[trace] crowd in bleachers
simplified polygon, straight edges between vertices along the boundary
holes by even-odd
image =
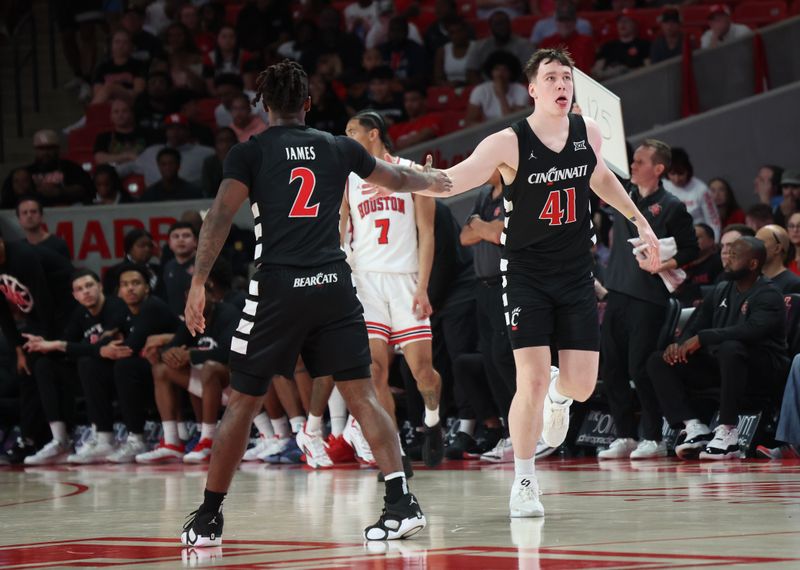
[[[251,105],[258,72],[288,56],[307,69],[313,106],[305,121],[312,126],[342,135],[349,116],[369,107],[382,115],[396,149],[406,148],[471,124],[506,115],[531,105],[519,69],[536,47],[568,45],[582,69],[604,79],[679,54],[685,39],[707,48],[787,15],[785,2],[735,2],[728,6],[693,1],[674,6],[658,1],[486,0],[421,2],[360,0],[356,2],[197,2],[133,1],[79,13],[59,2],[64,52],[76,77],[69,83],[86,105],[85,116],[66,130],[66,154],[58,131],[42,129],[33,138],[34,162],[11,172],[3,184],[0,207],[14,209],[26,239],[0,247],[0,266],[36,296],[35,312],[26,314],[24,294],[0,302],[0,314],[12,369],[37,381],[21,382],[10,373],[0,378],[0,408],[22,425],[22,438],[3,458],[15,463],[50,445],[42,457],[66,459],[71,451],[64,431],[75,417],[73,389],[83,392],[87,402],[80,418],[96,426],[91,446],[73,455],[76,462],[176,459],[185,455],[183,419],[190,412],[173,393],[177,386],[189,392],[202,443],[188,461],[207,461],[219,407],[205,408],[200,397],[225,402],[226,376],[209,364],[206,375],[194,376],[194,367],[212,359],[225,361],[232,306],[244,305],[242,288],[252,256],[253,237],[235,229],[211,278],[207,296],[220,321],[214,337],[204,346],[188,344],[179,319],[191,274],[201,219],[195,211],[170,229],[167,247],[158,253],[148,232],[136,229],[125,236],[125,260],[101,277],[81,270],[72,275],[67,247],[42,227],[45,209],[55,206],[129,203],[214,197],[222,177],[222,163],[231,147],[270,127],[265,109]],[[696,307],[722,277],[734,241],[753,234],[766,246],[766,257],[759,269],[788,295],[800,292],[800,224],[800,171],[764,165],[753,180],[757,204],[743,211],[726,179],[698,180],[687,152],[673,148],[668,168],[659,174],[665,189],[682,201],[695,226],[696,256],[682,267],[687,278],[674,295],[686,307]],[[442,416],[461,420],[447,457],[480,457],[497,462],[513,458],[503,425],[513,388],[513,360],[500,323],[495,331],[473,330],[470,350],[448,356],[434,319],[434,341],[446,357],[435,362],[447,385]],[[491,287],[464,246],[496,247],[500,178],[487,182],[472,218],[460,229],[444,205],[437,206],[436,244],[440,286],[449,280],[468,290]],[[264,439],[250,456],[278,462],[299,462],[299,451],[288,443],[309,412],[310,385],[299,362],[296,382],[277,380],[255,425]],[[596,200],[598,300],[608,295],[602,275],[610,253],[613,215]],[[146,412],[154,406],[145,393],[152,377],[165,439],[151,458],[142,434]],[[113,378],[129,438],[117,448],[111,432],[113,394],[93,383],[98,375]],[[345,418],[331,411],[330,455],[353,458],[341,443]],[[94,65],[95,49],[85,41],[96,27],[108,36],[107,58]],[[403,380],[411,426],[421,428],[413,384]],[[470,382],[468,405],[454,405],[453,392],[461,382]],[[13,317],[22,318],[24,339],[14,327]],[[418,429],[410,435],[409,456],[414,452]],[[64,373],[73,380],[55,386]],[[782,414],[797,421],[797,409]],[[786,454],[791,446],[768,453]],[[784,444],[798,444],[785,434]]]

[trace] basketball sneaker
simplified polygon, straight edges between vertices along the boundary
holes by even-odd
[[[790,444],[784,444],[777,447],[772,448],[762,445],[757,446],[756,450],[758,458],[764,458],[773,460],[788,459],[800,459],[800,454],[794,446]]]
[[[469,434],[460,430],[455,436],[451,444],[446,447],[445,452],[445,456],[449,459],[455,460],[470,459],[475,458],[474,449],[475,451],[477,445],[475,439]]]
[[[199,509],[189,514],[181,535],[181,543],[188,546],[196,547],[213,547],[222,545],[222,535],[224,520],[222,509],[217,513],[207,512],[200,512]]]
[[[675,451],[676,455],[681,459],[693,459],[697,458],[701,450],[705,448],[713,436],[711,430],[704,424],[698,421],[693,421],[686,426],[680,433],[676,442]]]
[[[326,441],[328,455],[334,464],[354,463],[356,460],[353,449],[344,439],[342,435],[336,437],[331,434],[330,433]]]
[[[441,464],[444,456],[444,437],[440,422],[431,427],[424,426],[424,437],[422,451],[422,457],[423,461],[427,467],[436,467]]]
[[[354,417],[350,416],[344,431],[342,435],[344,439],[353,449],[358,462],[370,466],[375,466],[376,462],[368,443],[365,438],[358,422]]]
[[[545,399],[543,411],[543,425],[542,438],[547,445],[555,448],[560,446],[565,441],[569,426],[569,410],[572,403],[571,398],[563,403],[557,403],[552,400],[548,391]],[[551,385],[556,382],[559,376],[559,369],[551,365]]]
[[[499,428],[479,428],[476,432],[475,440],[476,444],[474,448],[467,449],[464,454],[466,459],[480,459],[481,455],[493,449],[503,437],[503,431]]]
[[[66,463],[70,453],[70,448],[68,443],[55,440],[52,440],[36,453],[28,456],[24,458],[24,465],[50,465]]]
[[[630,438],[617,438],[611,442],[608,448],[602,450],[597,453],[598,459],[614,459],[629,458],[632,452],[638,448],[637,440]]]
[[[495,447],[491,450],[479,456],[481,460],[496,463],[509,463],[514,461],[513,446],[512,448],[511,438],[501,438]]]
[[[739,444],[739,434],[737,428],[725,425],[718,425],[714,430],[714,437],[699,455],[699,459],[704,460],[713,460],[740,459],[742,455]]]
[[[267,458],[282,453],[291,439],[290,437],[282,438],[276,435],[269,439],[267,444],[266,444],[261,452],[257,455],[257,459],[268,463]]]
[[[333,467],[333,462],[329,456],[326,448],[325,441],[319,433],[308,433],[304,424],[302,429],[296,434],[296,443],[304,455],[306,464],[310,467],[316,469]]]
[[[13,465],[22,464],[26,457],[30,456],[36,453],[36,449],[31,441],[18,436],[14,445],[0,455],[0,465]]]
[[[255,461],[259,459],[259,455],[264,451],[272,438],[267,438],[260,435],[255,445],[246,450],[243,456],[242,461],[248,462],[251,461]]]
[[[544,517],[544,509],[539,497],[541,493],[539,489],[538,482],[535,475],[517,475],[512,486],[509,504],[511,517]]]
[[[288,439],[282,449],[276,453],[267,456],[262,460],[271,464],[300,464],[302,453],[296,442],[295,438],[288,438]]]
[[[108,461],[108,457],[115,451],[116,447],[110,443],[100,442],[94,437],[84,443],[76,452],[67,458],[67,462],[71,464],[91,464],[104,463]]]
[[[426,519],[415,496],[408,493],[395,503],[391,504],[385,502],[382,514],[376,523],[365,528],[363,537],[368,541],[396,540],[408,538],[424,529],[426,525]]]
[[[206,463],[210,461],[213,443],[213,440],[208,438],[203,438],[195,445],[192,451],[183,456],[183,462],[189,464]]]
[[[642,440],[635,449],[630,454],[630,459],[634,460],[641,459],[648,459],[666,457],[667,453],[666,443],[662,441],[657,442],[653,440]]]
[[[157,464],[175,462],[180,462],[184,459],[185,448],[183,444],[176,445],[168,444],[161,438],[158,445],[153,450],[146,452],[142,452],[135,455],[135,462],[142,464]]]
[[[108,456],[108,461],[114,463],[133,463],[136,459],[138,455],[144,454],[147,450],[144,442],[129,435],[126,441],[120,446],[112,454]]]

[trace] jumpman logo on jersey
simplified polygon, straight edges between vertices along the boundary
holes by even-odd
[[[530,155],[529,160],[532,159],[539,159],[534,155],[533,150]]]
[[[728,307],[726,298],[723,298],[721,304],[720,302],[719,308],[726,308]]]

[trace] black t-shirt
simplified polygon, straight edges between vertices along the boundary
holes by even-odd
[[[62,330],[76,304],[72,291],[72,276],[74,269],[70,259],[52,249],[39,244],[34,246],[38,254],[43,269],[45,273],[54,304],[53,308],[56,330]]]
[[[620,40],[612,40],[602,45],[598,53],[598,59],[605,60],[606,67],[617,65],[623,65],[629,68],[637,68],[643,66],[650,53],[650,41],[639,38],[635,38],[632,42],[623,42]]]
[[[186,292],[190,288],[195,259],[194,257],[181,264],[174,258],[167,262],[164,266],[162,277],[166,294],[166,299],[172,313],[176,315],[183,315],[185,306]]]
[[[93,150],[94,153],[103,152],[111,154],[118,154],[124,152],[134,152],[138,154],[142,152],[145,148],[154,142],[149,133],[143,129],[138,128],[129,133],[122,133],[114,131],[104,132],[97,135]]]
[[[258,266],[317,267],[346,258],[340,246],[339,229],[339,211],[347,177],[351,171],[366,179],[374,170],[376,161],[360,144],[349,138],[323,132],[304,126],[273,126],[263,133],[233,147],[224,161],[224,177],[239,181],[249,188],[251,207],[254,216],[256,241],[255,260]]]
[[[94,84],[104,85],[113,84],[119,84],[127,88],[133,88],[134,78],[145,78],[145,72],[142,63],[133,59],[129,59],[126,63],[119,65],[115,64],[112,60],[108,60],[98,65],[93,81]]]
[[[160,40],[151,33],[141,30],[132,36],[134,51],[131,58],[144,63],[148,63],[151,59],[156,58],[166,59],[164,51]]]
[[[23,341],[12,313],[12,308],[25,319],[23,330],[44,336],[52,339],[60,330],[56,325],[53,296],[37,248],[23,240],[15,242],[5,242],[6,258],[5,263],[0,266],[0,327],[10,346],[21,346]]]
[[[162,180],[148,187],[142,194],[139,202],[153,202],[179,200],[190,200],[202,198],[202,194],[199,188],[182,179],[178,179],[172,189],[167,190],[164,185]]]
[[[562,150],[558,154],[541,142],[524,119],[512,125],[518,137],[519,167],[513,184],[504,187],[507,223],[504,233],[504,258],[510,261],[521,261],[536,265],[541,261],[547,263],[562,263],[568,260],[588,258],[594,237],[589,206],[589,181],[597,162],[595,154],[588,140],[585,122],[580,115],[569,114],[569,134]]]
[[[68,260],[72,258],[66,241],[55,235],[51,234],[46,238],[37,244],[38,247],[46,248],[59,254]]]
[[[139,94],[134,105],[134,112],[138,127],[152,133],[153,142],[163,142],[164,138],[163,128],[164,120],[167,114],[167,107],[158,108],[153,104],[147,92],[146,91]]]
[[[104,337],[104,333],[108,333],[121,326],[125,321],[128,314],[128,309],[126,305],[119,297],[107,297],[98,315],[92,315],[86,307],[80,306],[75,308],[64,330],[63,338],[66,342],[66,354],[76,358],[86,356],[99,356],[99,350],[102,345],[111,340],[108,336]]]
[[[800,278],[792,272],[787,269],[771,279],[773,283],[784,295],[800,293]]]
[[[34,163],[25,167],[31,174],[37,194],[43,202],[43,207],[72,205],[75,201],[67,198],[64,194],[54,197],[47,197],[38,189],[45,185],[52,185],[62,188],[69,186],[79,186],[83,188],[84,192],[79,202],[90,204],[94,198],[95,194],[94,184],[89,174],[77,164],[68,160],[60,159],[53,163],[47,164]],[[5,179],[3,190],[3,207],[14,207],[18,197],[14,196],[12,184],[12,173]]]
[[[138,314],[134,315],[129,311],[124,322],[121,327],[121,331],[125,337],[125,345],[131,348],[134,354],[138,354],[144,346],[148,337],[155,334],[174,333],[180,324],[178,317],[173,314],[166,303],[157,297],[149,295],[142,303]]]
[[[474,299],[474,285],[475,275],[473,269],[473,263],[471,251],[460,244],[460,226],[449,208],[442,201],[436,201],[434,224],[434,257],[428,289],[429,298],[435,314],[460,303]]]
[[[206,327],[204,332],[200,335],[192,337],[185,325],[180,326],[175,336],[165,349],[178,346],[187,346],[190,350],[190,362],[194,365],[202,364],[208,361],[218,362],[224,364],[228,363],[231,340],[240,320],[241,310],[234,306],[225,302],[215,303],[206,321]]]

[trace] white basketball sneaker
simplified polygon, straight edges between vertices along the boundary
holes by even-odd
[[[79,448],[77,452],[71,455],[67,458],[67,462],[71,464],[94,464],[107,462],[110,455],[115,452],[116,448],[112,443],[100,442],[96,439],[92,438]]]
[[[364,436],[358,421],[351,415],[348,419],[343,435],[344,440],[352,447],[355,453],[357,460],[361,463],[372,466],[376,464],[373,454]]]
[[[611,442],[608,448],[599,451],[597,455],[598,459],[616,459],[629,458],[632,452],[638,448],[637,440],[630,438],[617,438]]]
[[[511,492],[509,505],[510,509],[510,515],[512,518],[523,517],[544,517],[544,508],[540,500],[540,492],[537,479],[535,475],[519,475],[515,477]]]
[[[70,448],[68,443],[53,439],[35,454],[24,458],[24,465],[50,465],[66,463],[70,453]]]
[[[246,450],[243,456],[242,462],[243,461],[247,462],[252,461],[256,461],[259,459],[259,455],[263,452],[270,443],[270,438],[259,436],[258,440],[256,445]]]
[[[571,398],[563,403],[558,403],[551,401],[549,389],[544,402],[543,415],[543,424],[542,439],[548,446],[556,448],[562,444],[566,438],[569,427],[569,410],[572,403]],[[551,365],[551,385],[557,381],[559,374],[559,369]]]
[[[307,465],[315,469],[332,467],[333,463],[329,456],[325,445],[325,441],[319,433],[307,433],[304,423],[303,429],[298,432],[296,439],[296,443],[305,456]]]
[[[511,437],[500,439],[495,447],[491,450],[479,456],[481,460],[496,463],[509,463],[514,461],[513,447],[512,446]]]
[[[630,459],[647,459],[665,457],[667,456],[667,452],[666,443],[662,441],[658,442],[651,440],[642,440],[634,451],[631,452]]]

